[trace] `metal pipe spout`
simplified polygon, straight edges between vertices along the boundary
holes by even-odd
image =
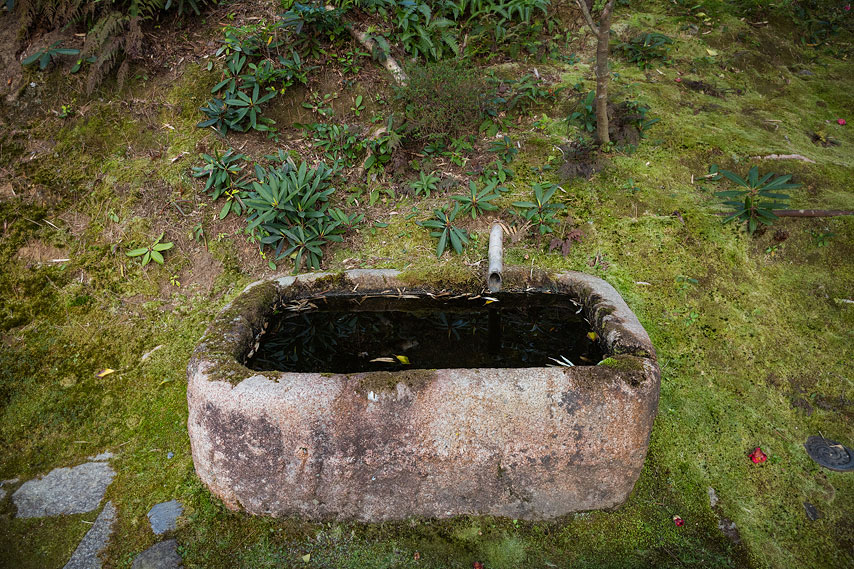
[[[489,266],[488,273],[487,285],[490,292],[495,293],[500,292],[502,285],[503,259],[503,229],[499,223],[494,223],[491,228],[488,251]]]

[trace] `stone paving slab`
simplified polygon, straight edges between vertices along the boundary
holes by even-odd
[[[183,512],[181,504],[175,500],[160,503],[151,508],[147,515],[153,532],[159,535],[176,528],[176,523],[177,519]]]
[[[116,518],[116,510],[111,501],[106,503],[91,529],[87,532],[70,559],[63,569],[101,569],[101,562],[98,555],[106,546],[112,531],[114,522]]]
[[[182,566],[182,560],[180,556],[177,552],[177,543],[175,539],[170,539],[156,544],[139,554],[134,560],[131,569],[180,569]]]
[[[71,468],[64,467],[55,469],[41,479],[34,479],[26,482],[11,496],[17,508],[16,518],[28,518],[83,513],[95,510],[102,500],[107,487],[116,474],[106,462],[90,462]]]

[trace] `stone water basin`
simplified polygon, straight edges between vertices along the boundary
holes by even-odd
[[[268,327],[283,310],[302,310],[334,298],[378,298],[387,310],[403,300],[467,296],[471,302],[488,303],[480,293],[440,290],[424,285],[412,286],[395,270],[354,270],[339,274],[309,274],[254,283],[221,311],[200,341],[188,366],[189,433],[196,472],[209,489],[231,509],[262,515],[371,521],[481,514],[535,520],[552,518],[572,512],[616,507],[626,500],[641,472],[658,403],[660,374],[652,344],[640,323],[611,285],[584,273],[528,274],[508,279],[504,288],[534,300],[539,296],[576,306],[594,332],[600,353],[587,346],[582,358],[592,365],[546,367],[549,361],[531,356],[531,367],[502,367],[505,356],[495,356],[496,367],[419,369],[417,357],[406,363],[395,359],[407,346],[389,347],[388,353],[362,354],[358,357],[384,356],[387,361],[362,360],[359,370],[378,365],[380,370],[345,372],[347,359],[336,358],[344,343],[329,347],[329,371],[324,371],[324,357],[302,371],[257,371],[256,353],[263,344]],[[425,336],[424,347],[438,342]]]

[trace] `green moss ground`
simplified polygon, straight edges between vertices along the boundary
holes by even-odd
[[[795,47],[783,22],[758,30],[723,12],[709,35],[687,35],[683,19],[651,2],[638,8],[618,10],[620,34],[651,28],[676,37],[671,65],[643,71],[614,59],[612,97],[641,99],[660,120],[634,154],[612,154],[605,169],[590,180],[563,181],[559,198],[585,236],[565,258],[530,240],[507,246],[505,264],[591,272],[618,288],[654,341],[662,370],[661,401],[644,470],[628,502],[616,511],[578,514],[542,524],[484,517],[377,524],[321,523],[255,518],[228,511],[206,491],[194,474],[186,428],[186,363],[209,320],[248,283],[269,273],[234,225],[213,220],[215,212],[188,173],[199,151],[223,144],[194,126],[213,79],[198,63],[184,63],[177,76],[139,79],[122,94],[109,87],[86,102],[85,114],[62,120],[48,111],[68,93],[47,94],[44,112],[17,118],[15,106],[0,107],[27,135],[0,139],[2,162],[21,198],[1,200],[3,268],[0,272],[0,477],[26,480],[111,449],[118,476],[107,492],[120,514],[107,557],[108,566],[128,568],[135,554],[155,542],[144,515],[154,503],[175,498],[186,506],[175,536],[188,567],[469,567],[477,560],[489,567],[854,567],[854,475],[820,469],[806,457],[802,444],[813,433],[854,444],[852,367],[854,326],[854,272],[854,218],[785,219],[757,238],[720,222],[714,184],[700,179],[711,162],[744,173],[750,165],[792,175],[804,186],[791,192],[793,207],[853,210],[854,130],[834,122],[854,109],[854,76],[850,62],[823,51]],[[403,269],[414,282],[470,283],[486,255],[486,226],[463,256],[434,257],[435,242],[416,223],[445,200],[389,199],[354,238],[326,255],[329,270],[355,266]],[[61,567],[97,513],[36,521],[16,520],[9,494],[0,503],[0,556],[9,567]],[[566,103],[534,110],[510,135],[522,142],[511,201],[528,196],[531,182],[560,180],[531,170],[560,155],[552,146],[564,142]],[[151,241],[163,230],[176,244],[164,267],[141,267],[124,257],[125,250]],[[572,46],[583,57],[580,65],[537,65],[570,87],[580,79],[591,89],[590,50],[580,37]],[[676,76],[743,91],[719,99],[687,89]],[[42,264],[18,252],[33,242],[53,249],[69,262]],[[717,528],[720,515],[736,522],[742,541],[735,545]],[[209,253],[186,235],[201,220],[208,229]],[[771,153],[805,155],[817,163],[752,160]],[[841,143],[828,149],[811,143],[810,135],[821,129]],[[31,140],[47,141],[51,149],[25,161]],[[755,466],[746,456],[757,445],[770,456],[767,463]],[[825,517],[811,523],[804,514],[803,501],[816,505]],[[276,147],[265,139],[241,136],[233,144]],[[189,199],[193,213],[185,217],[170,204]],[[715,510],[709,506],[708,488],[713,486],[721,502]],[[198,277],[201,265],[216,269],[204,282]],[[545,130],[531,126],[543,114],[550,119]],[[58,72],[46,80],[71,89]],[[94,374],[105,367],[118,370],[100,379]],[[834,233],[823,247],[815,235]],[[774,236],[778,227],[789,236],[779,243]],[[696,284],[676,282],[680,275],[698,280]],[[140,356],[162,344],[144,363]],[[687,522],[676,528],[674,514]]]

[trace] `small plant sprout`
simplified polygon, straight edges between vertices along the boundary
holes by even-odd
[[[433,237],[438,238],[438,242],[436,250],[437,257],[441,257],[449,243],[456,253],[460,254],[465,246],[469,241],[469,237],[466,231],[453,225],[456,216],[459,212],[459,204],[455,203],[453,209],[449,214],[447,211],[447,206],[434,210],[435,218],[419,223],[424,227],[435,229],[429,234]]]
[[[801,184],[793,183],[788,183],[792,176],[788,175],[775,177],[775,173],[769,173],[760,178],[757,166],[750,168],[747,180],[730,171],[719,169],[715,164],[710,167],[711,180],[719,180],[723,177],[738,185],[739,189],[716,192],[717,197],[728,198],[723,204],[731,207],[734,212],[722,221],[726,223],[736,220],[746,222],[749,234],[753,234],[760,224],[771,225],[778,217],[771,211],[775,208],[785,208],[790,195],[777,192],[786,189],[797,188]]]
[[[365,110],[365,106],[363,103],[363,95],[359,95],[355,98],[354,105],[350,109],[355,115],[355,116],[359,117],[361,113]]]
[[[440,182],[440,178],[434,175],[435,171],[429,174],[425,174],[423,171],[419,173],[419,179],[410,183],[410,186],[413,190],[416,196],[421,194],[429,198],[431,191],[436,191],[438,188],[438,183]]]
[[[161,265],[164,264],[163,252],[172,248],[174,244],[172,242],[164,243],[160,243],[160,241],[163,237],[164,233],[159,234],[161,235],[149,246],[144,248],[133,249],[125,254],[129,257],[141,257],[141,264],[144,268],[151,260]]]
[[[490,144],[489,151],[497,154],[503,162],[508,164],[512,162],[519,150],[517,147],[508,136],[504,135],[501,139],[494,141]]]
[[[476,184],[470,181],[469,183],[470,195],[455,196],[451,198],[461,204],[463,213],[470,213],[473,220],[479,215],[486,211],[493,211],[497,209],[497,206],[491,203],[491,200],[498,198],[500,194],[494,193],[499,180],[495,179],[490,182],[480,191],[478,191]]]
[[[829,244],[831,240],[836,234],[831,231],[822,232],[816,231],[810,231],[811,236],[814,238],[817,247],[825,247]]]

